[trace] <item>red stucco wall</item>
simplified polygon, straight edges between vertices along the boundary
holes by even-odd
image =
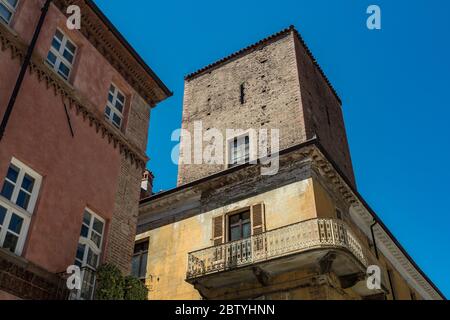
[[[3,139],[0,143],[0,179],[2,184],[12,157],[17,158],[44,177],[23,254],[24,258],[52,272],[61,272],[74,262],[84,208],[88,207],[107,221],[111,219],[117,187],[120,159],[119,151],[99,133],[71,109],[70,115],[75,134],[72,139],[61,98],[47,88],[45,82],[39,82],[36,75],[27,74]],[[119,84],[126,94],[133,94],[132,90],[122,78],[79,32],[65,30],[65,17],[52,5],[35,51],[45,58],[57,26],[64,30],[79,48],[70,83],[86,98],[95,105],[99,113],[103,114],[111,81]],[[8,51],[0,51],[0,116],[3,116],[10,95],[19,70],[19,61],[10,59],[12,54]],[[12,25],[21,37],[29,41],[34,30],[40,11],[41,0],[21,1]]]

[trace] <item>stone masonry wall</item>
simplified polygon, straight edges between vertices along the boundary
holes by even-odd
[[[282,150],[317,136],[330,155],[350,181],[355,187],[355,181],[341,106],[340,102],[300,41],[296,32],[292,31],[257,47],[251,51],[191,78],[186,80],[183,115],[183,127],[193,135],[195,121],[202,121],[204,132],[212,128],[219,129],[225,135],[225,129],[280,129],[280,149]],[[226,169],[226,160],[223,165],[197,164],[179,164],[178,186],[210,175]],[[244,104],[241,103],[241,84],[244,84]],[[224,140],[224,159],[226,159],[227,144]],[[185,145],[186,141],[182,141],[182,149],[187,150]],[[191,140],[191,153],[193,153],[193,144]],[[204,147],[210,142],[203,142]]]
[[[297,63],[301,89],[301,103],[305,118],[307,137],[309,140],[315,136],[319,137],[320,142],[350,181],[353,186],[356,185],[344,121],[341,104],[330,88],[325,79],[311,59],[303,45],[297,37],[295,37],[295,45],[297,56]]]
[[[147,140],[149,124],[150,114],[150,108],[146,102],[138,95],[134,94],[132,98],[130,110],[128,114],[128,119],[126,127],[126,135],[129,140],[138,147],[145,152],[147,145]]]
[[[115,200],[113,215],[109,225],[108,242],[106,246],[105,258],[105,262],[112,263],[118,266],[124,274],[129,274],[131,267],[131,260],[134,248],[134,242],[136,231],[141,184],[143,172],[142,168],[138,167],[129,160],[122,157],[118,177],[118,187]],[[136,93],[132,96],[130,109],[128,113],[128,120],[126,126],[125,133],[128,140],[138,147],[145,153],[148,133],[150,113],[150,106]]]
[[[108,231],[109,236],[105,254],[105,262],[115,264],[121,269],[124,274],[129,274],[131,267],[131,258],[133,253],[136,230],[140,192],[140,184],[142,177],[142,169],[134,165],[128,160],[122,158],[119,175],[118,188],[115,201],[115,207]]]
[[[292,34],[286,36],[211,71],[186,81],[185,86],[183,118],[183,128],[193,133],[195,121],[203,121],[203,131],[213,128],[220,129],[225,137],[225,129],[280,129],[280,150],[305,141],[306,135],[302,110],[300,106],[300,88],[296,65],[295,47]],[[184,165],[179,165],[178,185],[184,184],[226,169],[226,165]],[[244,105],[240,100],[241,84],[244,84],[245,92]],[[224,140],[224,155],[226,155],[226,144]]]

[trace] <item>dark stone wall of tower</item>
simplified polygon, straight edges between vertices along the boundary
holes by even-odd
[[[195,121],[202,121],[204,131],[214,128],[219,130],[225,135],[226,129],[280,129],[280,149],[282,150],[306,141],[317,135],[340,168],[354,185],[354,177],[340,104],[323,77],[298,39],[297,33],[292,30],[255,47],[250,51],[186,80],[183,109],[183,127],[193,135]],[[196,164],[179,164],[178,185],[191,182],[226,169],[226,165]],[[241,84],[244,84],[245,93],[244,105],[240,100]],[[185,149],[186,140],[181,142],[181,150]],[[226,158],[226,143],[224,143],[223,151]],[[191,141],[191,155],[193,152],[193,145]],[[204,147],[210,142],[203,142]]]
[[[202,121],[204,130],[215,128],[225,133],[225,129],[280,129],[280,149],[284,149],[305,141],[306,135],[302,110],[300,106],[300,89],[296,65],[295,48],[292,33],[267,45],[223,65],[209,72],[186,81],[185,86],[183,117],[183,127],[192,133],[195,121]],[[179,165],[178,184],[184,184],[226,169],[226,165],[184,165]],[[240,103],[240,84],[245,85],[245,104]]]
[[[307,138],[310,139],[316,135],[319,139],[322,145],[330,155],[339,168],[355,188],[356,185],[350,151],[347,138],[341,103],[335,95],[326,80],[312,60],[298,37],[295,37],[295,43],[298,71],[300,82],[301,98],[301,102],[305,119],[305,125]]]

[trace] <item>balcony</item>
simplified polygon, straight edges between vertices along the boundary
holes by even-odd
[[[249,238],[196,251],[188,254],[188,261],[187,282],[207,288],[228,287],[234,283],[241,283],[253,279],[255,266],[269,276],[298,269],[304,266],[310,265],[322,260],[329,254],[333,254],[333,271],[340,277],[346,277],[357,274],[365,274],[369,265],[376,264],[376,260],[370,251],[365,248],[345,223],[339,220],[329,219],[313,219],[266,232]]]

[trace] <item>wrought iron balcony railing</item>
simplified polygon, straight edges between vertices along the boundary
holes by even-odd
[[[249,238],[212,247],[189,253],[188,258],[188,264],[187,279],[190,280],[210,274],[267,261],[277,258],[316,249],[327,248],[343,249],[351,253],[366,268],[373,260],[371,253],[362,246],[359,240],[345,223],[339,220],[329,219],[313,219],[266,232]]]

